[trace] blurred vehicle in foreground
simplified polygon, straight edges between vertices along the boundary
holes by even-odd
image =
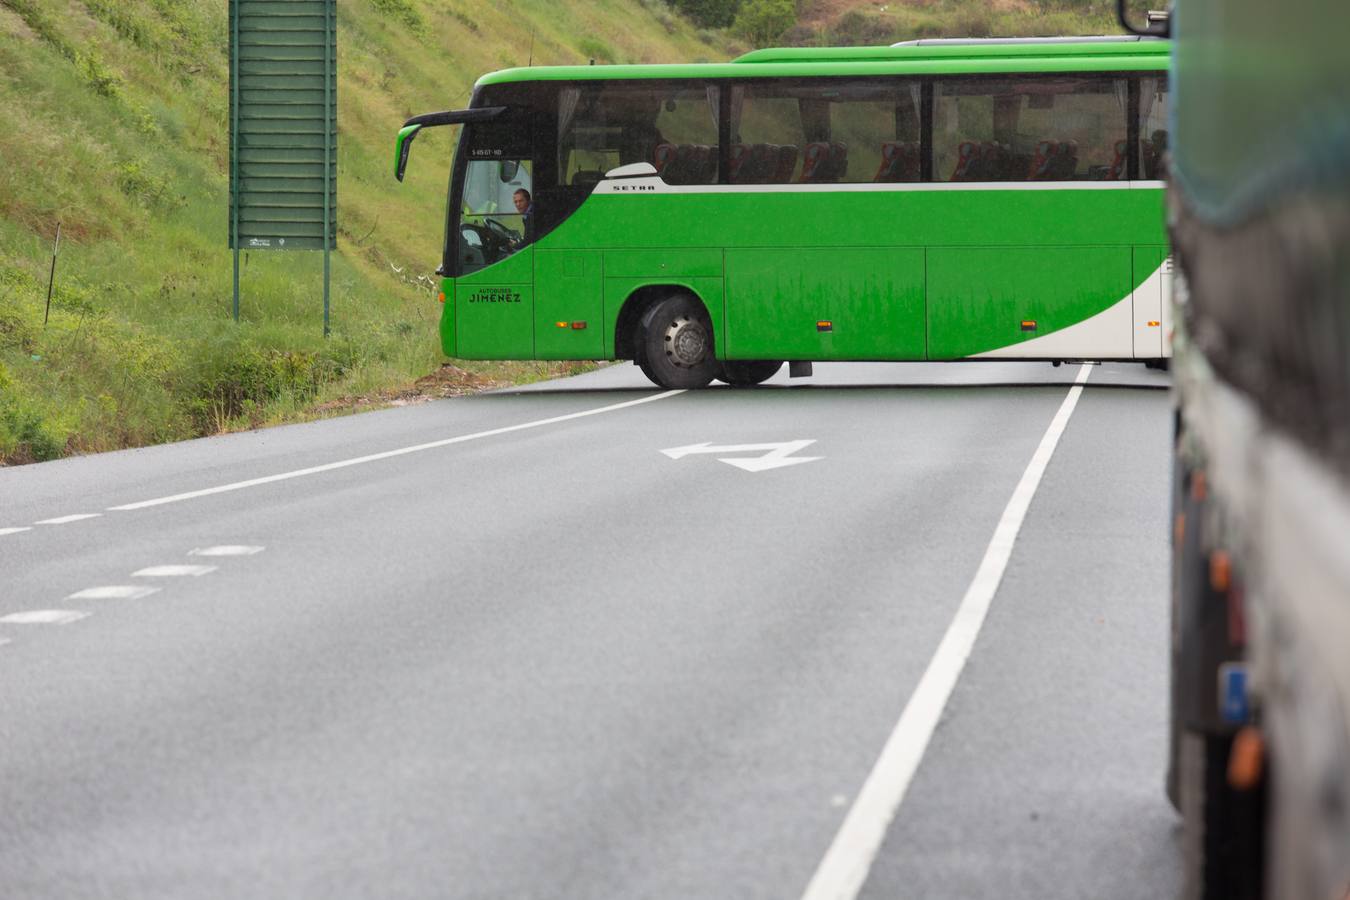
[[[1175,314],[1176,456],[1174,488],[1172,755],[1167,788],[1183,815],[1188,897],[1341,900],[1350,894],[1350,52],[1350,7],[1343,3],[1293,0],[1274,7],[1254,0],[1177,0],[1169,23],[1174,45],[1168,199],[1169,229],[1179,269]]]

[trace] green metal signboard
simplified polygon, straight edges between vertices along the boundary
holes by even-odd
[[[324,331],[328,334],[329,253],[336,245],[336,0],[230,0],[230,247],[234,252],[234,316],[238,319],[240,250],[324,250]]]

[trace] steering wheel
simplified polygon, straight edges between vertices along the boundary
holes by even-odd
[[[500,222],[490,218],[485,218],[483,221],[484,226],[501,240],[511,244],[515,244],[522,240],[522,235],[508,228]]]

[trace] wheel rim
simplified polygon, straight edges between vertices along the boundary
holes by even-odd
[[[673,364],[681,368],[693,368],[704,362],[708,355],[708,332],[701,322],[681,315],[666,327],[664,342],[666,356]]]

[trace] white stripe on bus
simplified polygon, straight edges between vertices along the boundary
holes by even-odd
[[[1161,181],[1044,181],[994,182],[854,183],[830,183],[671,185],[657,178],[610,179],[599,182],[594,189],[594,194],[645,196],[658,194],[811,193],[895,192],[1000,191],[1161,190],[1165,184]]]

